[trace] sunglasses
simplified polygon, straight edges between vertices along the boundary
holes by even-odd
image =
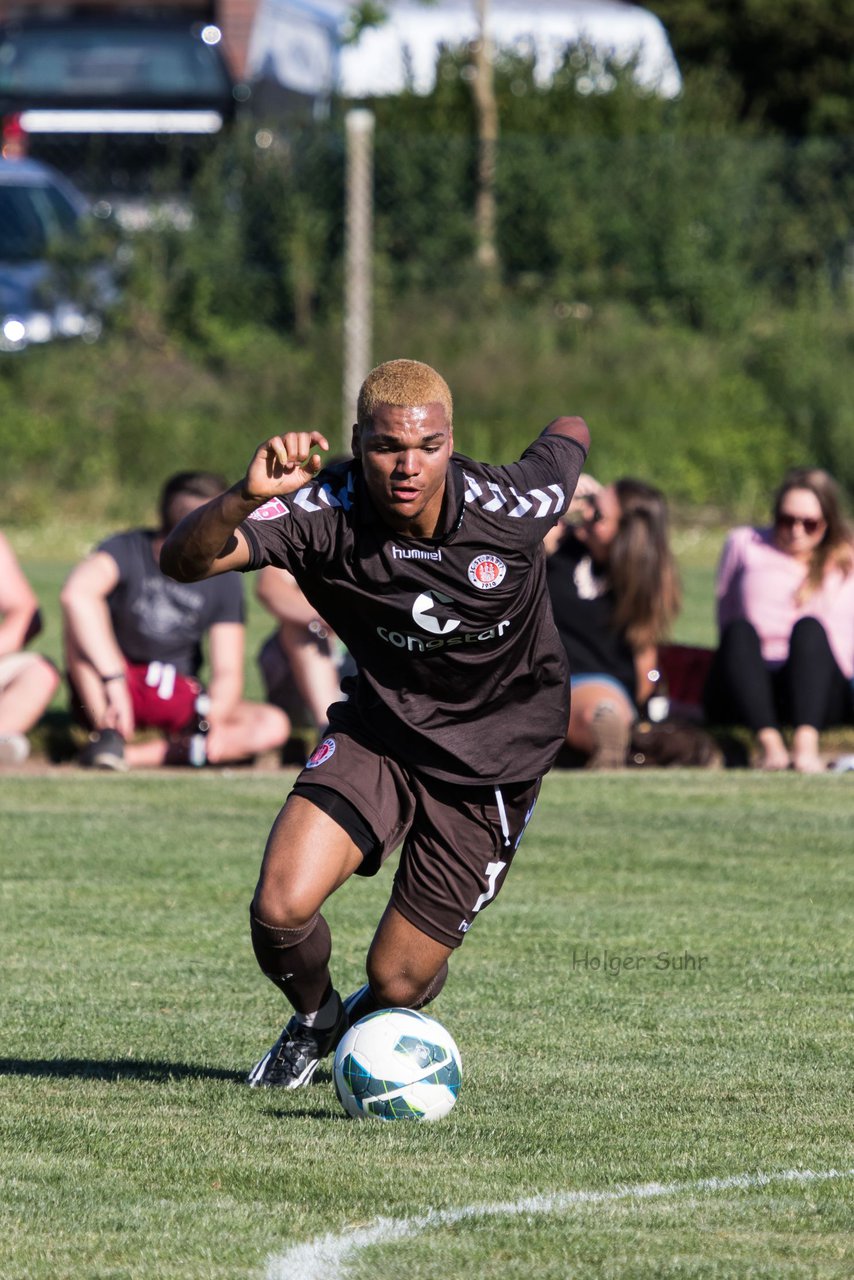
[[[604,516],[596,501],[595,497],[591,495],[586,495],[583,500],[587,506],[587,512],[582,515],[581,519],[583,524],[594,525],[600,522]]]
[[[797,525],[801,525],[805,533],[810,536],[816,533],[825,523],[823,519],[812,517],[802,517],[784,512],[776,514],[776,527],[792,532]]]

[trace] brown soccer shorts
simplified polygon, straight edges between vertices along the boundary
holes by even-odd
[[[324,738],[297,779],[294,790],[331,815],[348,833],[365,855],[359,874],[372,876],[395,849],[403,845],[390,902],[411,924],[433,939],[452,948],[458,947],[480,913],[497,897],[535,805],[541,779],[497,786],[452,784],[412,771],[387,755],[381,754],[348,735],[337,731]]]

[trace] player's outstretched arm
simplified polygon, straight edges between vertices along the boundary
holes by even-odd
[[[541,434],[546,435],[560,435],[575,441],[583,447],[585,451],[589,453],[590,443],[590,433],[586,423],[581,417],[573,416],[561,416],[552,421]]]
[[[163,572],[179,581],[195,581],[246,566],[250,559],[249,546],[237,527],[260,506],[271,498],[294,492],[310,481],[321,469],[322,460],[318,449],[326,450],[329,446],[324,436],[317,432],[301,431],[273,437],[258,446],[244,478],[224,493],[189,514],[168,535],[161,551],[160,563]]]

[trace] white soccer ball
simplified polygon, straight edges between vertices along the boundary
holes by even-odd
[[[335,1052],[333,1075],[337,1095],[347,1114],[356,1118],[376,1118],[382,1120],[437,1120],[449,1113],[456,1101],[462,1078],[461,1058],[454,1040],[440,1023],[414,1010],[394,1008],[369,1014],[346,1032]]]

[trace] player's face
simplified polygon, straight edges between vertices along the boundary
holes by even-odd
[[[417,407],[378,406],[369,429],[354,429],[353,451],[361,460],[366,484],[372,500],[385,521],[397,531],[416,537],[435,537],[440,519],[449,462],[453,449],[453,434],[444,407],[434,403]]]

